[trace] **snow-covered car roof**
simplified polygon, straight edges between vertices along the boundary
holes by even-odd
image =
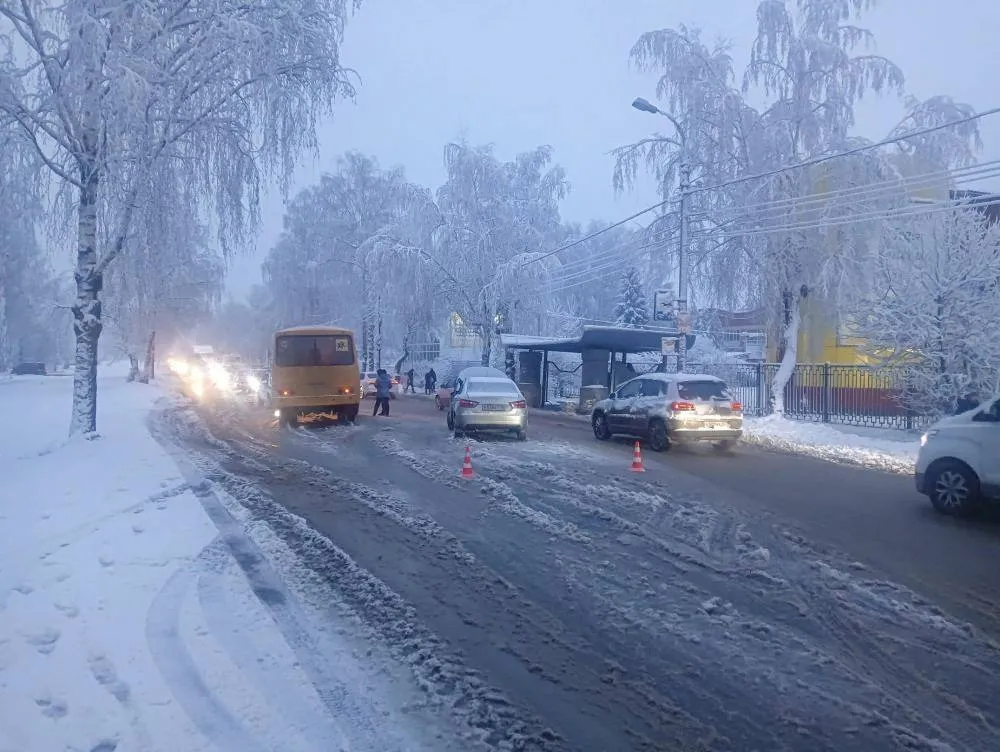
[[[458,373],[457,378],[465,379],[476,378],[487,378],[508,380],[507,374],[497,369],[491,367],[477,366],[473,366],[463,369]]]
[[[707,381],[724,383],[724,380],[716,376],[708,374],[688,373],[675,373],[671,374],[657,373],[645,374],[645,378],[667,382],[684,381]]]

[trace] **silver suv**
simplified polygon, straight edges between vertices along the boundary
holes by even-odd
[[[691,374],[650,374],[627,381],[607,398],[595,404],[592,413],[592,425],[595,437],[606,441],[614,435],[625,435],[646,439],[654,451],[667,451],[673,443],[710,442],[716,449],[729,450],[740,440],[743,430],[743,407],[732,396],[725,382],[715,376]]]

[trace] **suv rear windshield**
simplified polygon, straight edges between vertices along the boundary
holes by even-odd
[[[355,364],[355,356],[351,335],[342,335],[284,335],[277,338],[276,344],[275,365],[282,367],[309,366],[342,366]]]
[[[698,380],[696,381],[682,381],[677,384],[678,392],[680,399],[695,400],[729,399],[729,391],[724,382],[709,380]]]

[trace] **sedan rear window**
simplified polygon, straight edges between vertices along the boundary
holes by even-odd
[[[729,399],[729,392],[724,382],[712,380],[691,380],[678,382],[678,393],[681,399],[690,400],[696,400]]]
[[[494,380],[478,379],[471,379],[468,384],[468,391],[474,393],[479,393],[516,396],[520,394],[519,390],[513,382],[498,379]]]

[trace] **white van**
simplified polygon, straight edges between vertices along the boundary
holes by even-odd
[[[1000,502],[1000,396],[972,410],[938,421],[923,434],[915,469],[915,479],[918,492],[927,495],[938,512],[954,515],[967,513],[984,501]]]

